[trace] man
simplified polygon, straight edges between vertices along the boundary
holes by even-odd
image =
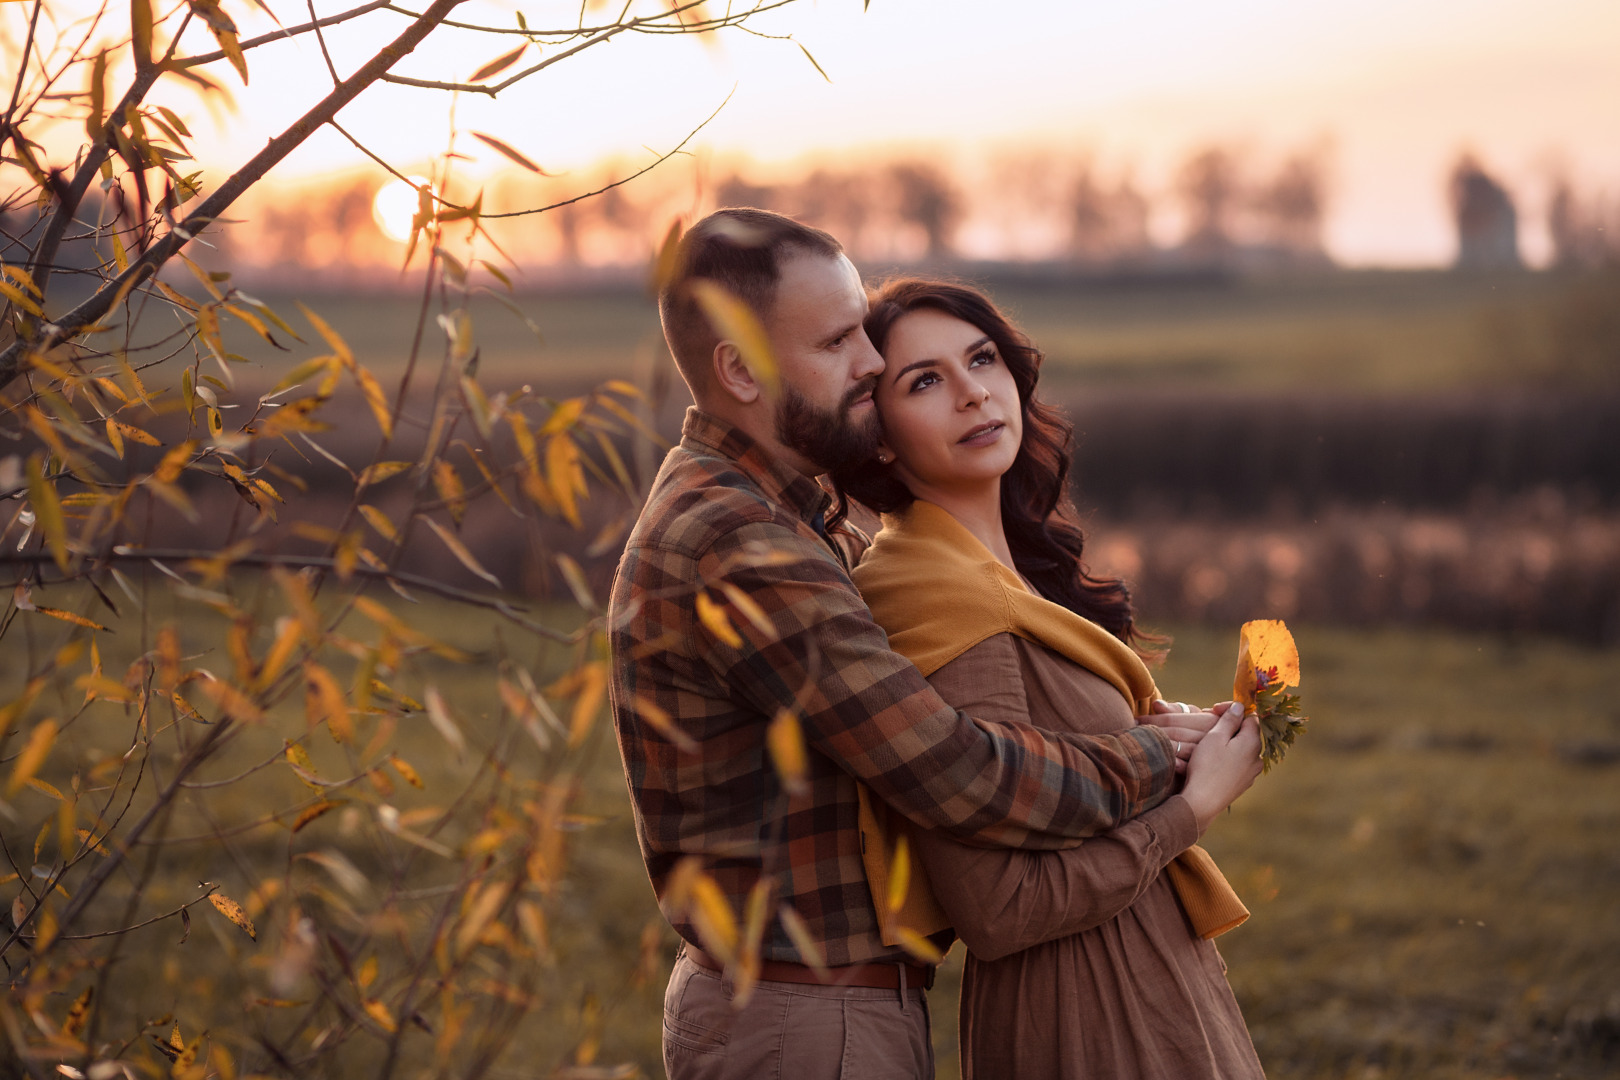
[[[681,240],[675,273],[659,297],[666,340],[696,403],[656,479],[617,572],[610,605],[613,710],[644,858],[662,909],[684,940],[665,998],[664,1061],[671,1078],[782,1075],[933,1076],[923,984],[932,974],[883,941],[861,859],[856,780],[910,820],[980,844],[1046,849],[1063,848],[1158,804],[1171,793],[1176,759],[1170,738],[1153,726],[1097,739],[973,721],[944,703],[908,661],[892,652],[849,579],[846,555],[825,528],[829,498],[814,478],[842,462],[870,457],[881,434],[870,395],[883,365],[861,327],[867,303],[858,274],[833,237],[766,211],[727,208],[697,223]],[[776,900],[762,934],[760,980],[742,1011],[733,1009],[734,982],[702,945],[718,936],[712,881],[740,922],[760,881]],[[769,336],[780,388],[706,318],[691,285],[710,281],[750,307]],[[810,751],[803,781],[790,793],[773,761],[766,733],[775,721],[778,740],[801,731]],[[793,941],[802,925],[820,956],[807,956]],[[820,960],[831,970],[824,978],[805,963]],[[708,907],[692,885],[701,872]]]

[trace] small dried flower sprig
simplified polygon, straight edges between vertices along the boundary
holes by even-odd
[[[1281,620],[1255,620],[1244,624],[1240,632],[1240,649],[1234,681],[1234,699],[1244,704],[1247,711],[1258,717],[1262,742],[1261,756],[1264,772],[1281,760],[1309,719],[1300,712],[1300,697],[1287,689],[1300,683],[1299,656],[1291,633]]]

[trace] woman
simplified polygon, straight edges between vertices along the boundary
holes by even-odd
[[[975,717],[1026,721],[1050,729],[1103,733],[1133,725],[1138,711],[1167,711],[1134,645],[1140,639],[1124,584],[1090,577],[1080,564],[1083,537],[1064,493],[1073,428],[1034,395],[1041,355],[982,294],[959,285],[906,278],[877,293],[865,328],[887,363],[874,395],[886,434],[876,460],[835,477],[840,492],[884,513],[884,526],[854,577],[895,648],[912,658],[945,699]],[[887,819],[880,804],[862,805],[869,875],[881,906],[897,863],[894,835],[904,834],[937,898],[937,909],[914,881],[904,905],[885,916],[895,940],[953,927],[969,949],[960,1006],[963,1077],[1261,1077],[1263,1073],[1211,938],[1248,915],[1195,840],[1259,773],[1256,724],[1233,706],[1218,719],[1189,717],[1172,735],[1187,777],[1182,792],[1128,824],[1063,853],[976,849]]]

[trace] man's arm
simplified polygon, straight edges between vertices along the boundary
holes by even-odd
[[[774,524],[750,524],[725,536],[699,564],[705,581],[735,585],[762,611],[774,633],[766,635],[738,610],[733,620],[744,641],[731,645],[705,629],[698,651],[739,701],[768,717],[785,708],[796,712],[809,743],[912,821],[979,845],[1052,849],[1111,828],[1166,800],[1175,781],[1171,743],[1152,726],[1098,737],[1044,732],[1026,725],[967,716],[947,704],[907,660],[894,652],[828,547]]]
[[[1062,852],[1038,852],[970,847],[934,830],[912,830],[912,848],[939,903],[969,951],[982,960],[992,960],[1101,925],[1131,906],[1177,854],[1197,841],[1198,827],[1194,812],[1185,799],[1174,797],[1135,819]],[[933,673],[928,680],[944,698],[976,716],[1007,723],[1052,722],[1051,717],[1032,717],[1021,675],[1017,646],[1008,635],[999,635]]]

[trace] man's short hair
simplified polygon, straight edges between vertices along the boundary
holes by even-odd
[[[783,262],[794,254],[811,254],[831,258],[842,255],[842,246],[829,234],[774,212],[755,208],[734,207],[717,210],[693,225],[683,236],[677,250],[675,272],[659,293],[660,317],[665,336],[680,372],[695,396],[709,385],[714,350],[721,338],[694,299],[688,284],[701,278],[715,282],[746,303],[763,322],[771,312]]]

